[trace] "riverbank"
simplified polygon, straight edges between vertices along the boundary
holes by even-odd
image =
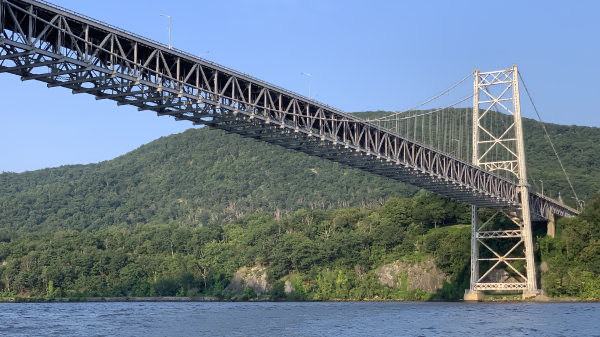
[[[0,302],[7,303],[53,303],[76,302],[215,302],[220,301],[217,297],[211,296],[185,297],[168,296],[166,297],[63,297],[59,298],[17,297],[8,297],[0,298]]]
[[[374,303],[391,302],[463,302],[461,301],[407,301],[382,299],[344,300],[339,300],[333,299],[325,301],[313,301],[309,300],[303,301],[274,301],[267,298],[245,301],[227,300],[212,296],[183,297],[173,296],[167,296],[163,297],[68,297],[56,298],[22,297],[8,297],[0,298],[0,303],[58,303],[81,302],[88,302],[92,303],[97,302],[347,302],[351,303],[360,302],[370,302]],[[500,303],[505,302],[509,303],[524,302],[549,303],[599,303],[600,299],[581,299],[569,297],[559,298],[551,298],[541,294],[536,297],[524,300],[519,297],[506,296],[502,297],[487,297],[479,302],[484,303]]]

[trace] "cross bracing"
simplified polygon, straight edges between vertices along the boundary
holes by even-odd
[[[41,1],[23,0],[0,0],[0,72],[8,72],[20,76],[24,80],[34,80],[46,82],[49,88],[59,86],[71,89],[73,93],[85,93],[93,95],[98,99],[110,99],[121,105],[132,105],[141,110],[151,110],[160,115],[169,115],[178,120],[185,120],[290,148],[414,185],[475,206],[519,211],[521,199],[516,183],[456,157],[340,111],[329,106],[241,73],[92,19]],[[552,213],[561,216],[574,216],[577,211],[545,196],[532,192],[529,197],[533,219],[549,219]]]

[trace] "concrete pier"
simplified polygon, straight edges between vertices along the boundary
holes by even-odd
[[[464,301],[473,302],[479,302],[484,300],[485,296],[486,295],[482,292],[476,291],[466,291],[464,297]]]

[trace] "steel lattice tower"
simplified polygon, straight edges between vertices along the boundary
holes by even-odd
[[[471,272],[470,287],[465,298],[480,299],[483,291],[523,291],[524,297],[538,293],[534,260],[529,193],[523,135],[519,90],[519,79],[517,65],[505,70],[486,72],[475,71],[473,106],[473,164],[500,175],[516,177],[520,201],[519,210],[501,210],[482,224],[477,206],[472,206],[471,259]],[[503,266],[516,276],[511,281],[490,280],[489,274]],[[513,221],[514,226],[502,226],[502,228],[490,228],[492,219],[501,212]],[[508,251],[500,252],[497,247],[506,247],[506,239],[512,242]],[[480,272],[480,262],[491,264],[482,275]],[[525,262],[525,274],[514,265]],[[480,247],[485,251],[489,257],[483,257]],[[494,241],[500,244],[495,246]],[[498,240],[504,240],[501,244]]]

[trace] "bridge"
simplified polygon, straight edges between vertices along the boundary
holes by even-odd
[[[443,109],[413,110],[368,121],[269,83],[110,25],[43,1],[23,0],[0,0],[0,71],[20,76],[23,81],[35,80],[47,83],[47,87],[64,87],[76,94],[84,93],[94,95],[97,100],[114,100],[119,106],[127,105],[218,129],[303,152],[422,188],[472,206],[472,262],[470,294],[477,296],[487,290],[515,290],[530,294],[538,292],[531,230],[532,221],[554,221],[554,216],[573,217],[579,211],[530,189],[527,181],[519,96],[519,74],[516,66],[500,71],[473,73],[475,91],[467,98],[473,101],[472,109],[457,109],[456,104]],[[491,228],[492,219],[483,222],[478,210],[483,207],[495,210],[513,220],[514,228]],[[501,282],[489,279],[492,271],[504,265],[515,277],[513,281]],[[489,240],[512,241],[509,251],[501,253]],[[441,119],[445,130],[452,130],[454,138],[448,138],[439,126]],[[516,268],[520,260],[525,261],[525,268]],[[480,264],[488,269],[480,274]],[[494,94],[495,87],[501,87],[499,93]]]

